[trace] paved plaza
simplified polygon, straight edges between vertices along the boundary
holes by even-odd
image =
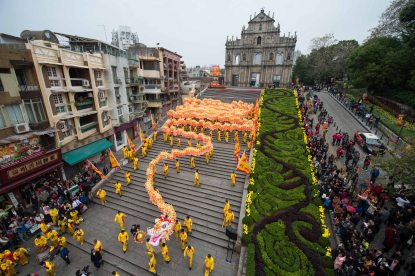
[[[207,254],[211,254],[215,260],[215,268],[212,275],[236,275],[239,259],[239,253],[234,253],[232,263],[225,262],[228,240],[225,234],[225,230],[222,226],[223,218],[223,207],[226,199],[230,200],[232,210],[235,214],[235,219],[232,227],[237,229],[246,174],[237,171],[236,187],[232,187],[230,183],[230,173],[236,169],[236,159],[233,155],[234,145],[232,133],[228,143],[217,141],[214,134],[214,155],[207,166],[204,156],[195,157],[196,167],[199,171],[201,186],[196,188],[193,184],[194,170],[189,168],[189,156],[180,158],[180,174],[176,173],[173,161],[167,162],[169,166],[169,174],[166,178],[162,175],[163,167],[163,161],[157,167],[157,173],[154,180],[154,186],[158,188],[166,201],[174,206],[178,218],[182,224],[185,217],[189,214],[193,221],[193,232],[188,241],[195,249],[195,253],[192,271],[188,270],[188,260],[184,258],[179,242],[171,235],[171,240],[167,243],[172,261],[168,264],[164,263],[159,248],[155,249],[157,260],[157,275],[202,275],[204,268],[204,259]],[[127,232],[133,224],[140,224],[143,230],[154,225],[154,219],[158,218],[161,214],[155,205],[151,204],[144,186],[147,166],[150,161],[161,151],[171,149],[168,143],[164,143],[161,132],[144,159],[140,157],[139,169],[135,172],[131,163],[124,166],[115,173],[103,186],[107,192],[107,202],[105,206],[101,206],[96,199],[84,215],[85,221],[79,226],[85,230],[85,244],[81,246],[67,236],[72,263],[67,267],[59,257],[54,259],[57,266],[58,275],[70,275],[87,264],[91,264],[91,270],[96,275],[109,275],[114,269],[122,275],[151,275],[148,271],[148,263],[149,259],[145,245],[136,243],[130,238],[129,247],[127,253],[123,254],[121,246],[117,240],[117,236],[120,230],[119,226],[114,220],[115,213],[119,210],[127,214],[126,225]],[[237,100],[253,103],[259,94],[259,90],[236,89],[206,90],[200,98],[209,98],[220,99],[226,102]],[[103,258],[105,262],[104,266],[96,271],[89,259],[89,255],[94,239],[102,241],[105,252]],[[116,181],[123,183],[123,196],[119,197],[112,186]],[[126,188],[124,174],[127,171],[131,172],[131,184]],[[33,267],[43,272],[40,266],[31,265],[21,271],[27,272]],[[187,143],[187,139],[181,138],[182,149]],[[246,144],[241,143],[241,151],[246,150]],[[35,262],[32,255],[31,264]],[[176,140],[173,148],[177,148]],[[242,132],[239,138],[242,142]]]

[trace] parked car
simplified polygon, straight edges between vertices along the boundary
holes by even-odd
[[[355,132],[354,138],[355,142],[359,144],[366,153],[374,155],[382,155],[385,153],[386,149],[385,145],[383,143],[378,137],[377,135],[371,133],[359,132]]]

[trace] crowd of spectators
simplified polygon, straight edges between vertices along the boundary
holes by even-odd
[[[392,178],[386,185],[378,183],[381,172],[377,167],[373,165],[371,156],[362,156],[354,142],[346,132],[336,131],[330,136],[326,133],[331,125],[334,131],[333,120],[324,109],[323,104],[316,96],[308,98],[299,94],[299,101],[309,145],[318,180],[319,193],[326,211],[331,217],[336,239],[338,243],[338,248],[333,249],[332,254],[336,275],[395,275],[401,270],[415,275],[415,252],[410,250],[412,246],[415,230],[414,203],[407,199],[408,191],[403,184],[397,189]]]
[[[87,205],[90,199],[90,193],[92,186],[100,180],[99,176],[86,170],[78,174],[70,180],[64,181],[58,176],[58,172],[53,173],[41,179],[31,187],[25,190],[22,194],[24,201],[15,208],[10,209],[10,211],[4,214],[0,221],[0,250],[11,249],[18,247],[23,242],[35,235],[39,228],[39,224],[43,221],[47,224],[52,221],[50,210],[56,208],[59,212],[60,216],[67,216],[72,209],[79,209],[83,205]]]

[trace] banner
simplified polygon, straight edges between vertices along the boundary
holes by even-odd
[[[130,148],[134,153],[136,152],[136,148],[135,145],[128,135],[127,133],[127,140]]]
[[[110,148],[109,151],[109,158],[112,169],[113,168],[121,167],[118,162],[113,153]]]
[[[233,155],[236,157],[240,156],[239,155],[240,149],[240,144],[238,140],[235,144],[235,147]]]
[[[99,175],[101,179],[105,179],[106,178],[105,175],[94,166],[93,163],[88,160],[86,160],[87,163],[90,169],[91,169]]]
[[[238,157],[237,171],[238,170],[244,172],[248,175],[250,174],[249,162],[248,161],[245,150],[244,152],[240,158]]]

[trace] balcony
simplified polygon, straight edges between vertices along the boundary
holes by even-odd
[[[26,85],[19,85],[19,91],[22,92],[26,92],[39,91],[39,89],[38,85],[30,85],[24,84]]]
[[[147,78],[160,79],[160,71],[158,70],[143,70],[143,74],[144,78]]]
[[[144,102],[143,95],[144,94],[130,94],[129,97],[130,102],[135,103],[142,103]]]
[[[132,86],[134,86],[132,85],[136,86],[140,85],[143,79],[143,77],[131,77],[133,78],[129,78],[131,79],[129,80]]]
[[[157,84],[145,84],[144,87],[144,91],[142,91],[146,94],[157,94],[161,93],[161,85]]]
[[[93,108],[93,101],[92,99],[90,100],[77,101],[76,100],[75,105],[78,111],[90,108]]]
[[[126,84],[130,84],[130,80],[131,82],[130,78],[125,78],[125,82]]]
[[[80,126],[81,133],[85,133],[93,129],[97,130],[96,129],[96,127],[98,123],[94,121],[92,122],[91,122],[84,124]]]
[[[133,113],[129,114],[129,117],[130,121],[134,119],[143,117],[144,115],[144,110],[140,111],[134,111]]]
[[[148,102],[147,107],[157,108],[161,108],[163,103],[162,104],[162,100],[160,99],[156,100],[158,99],[149,99]]]

